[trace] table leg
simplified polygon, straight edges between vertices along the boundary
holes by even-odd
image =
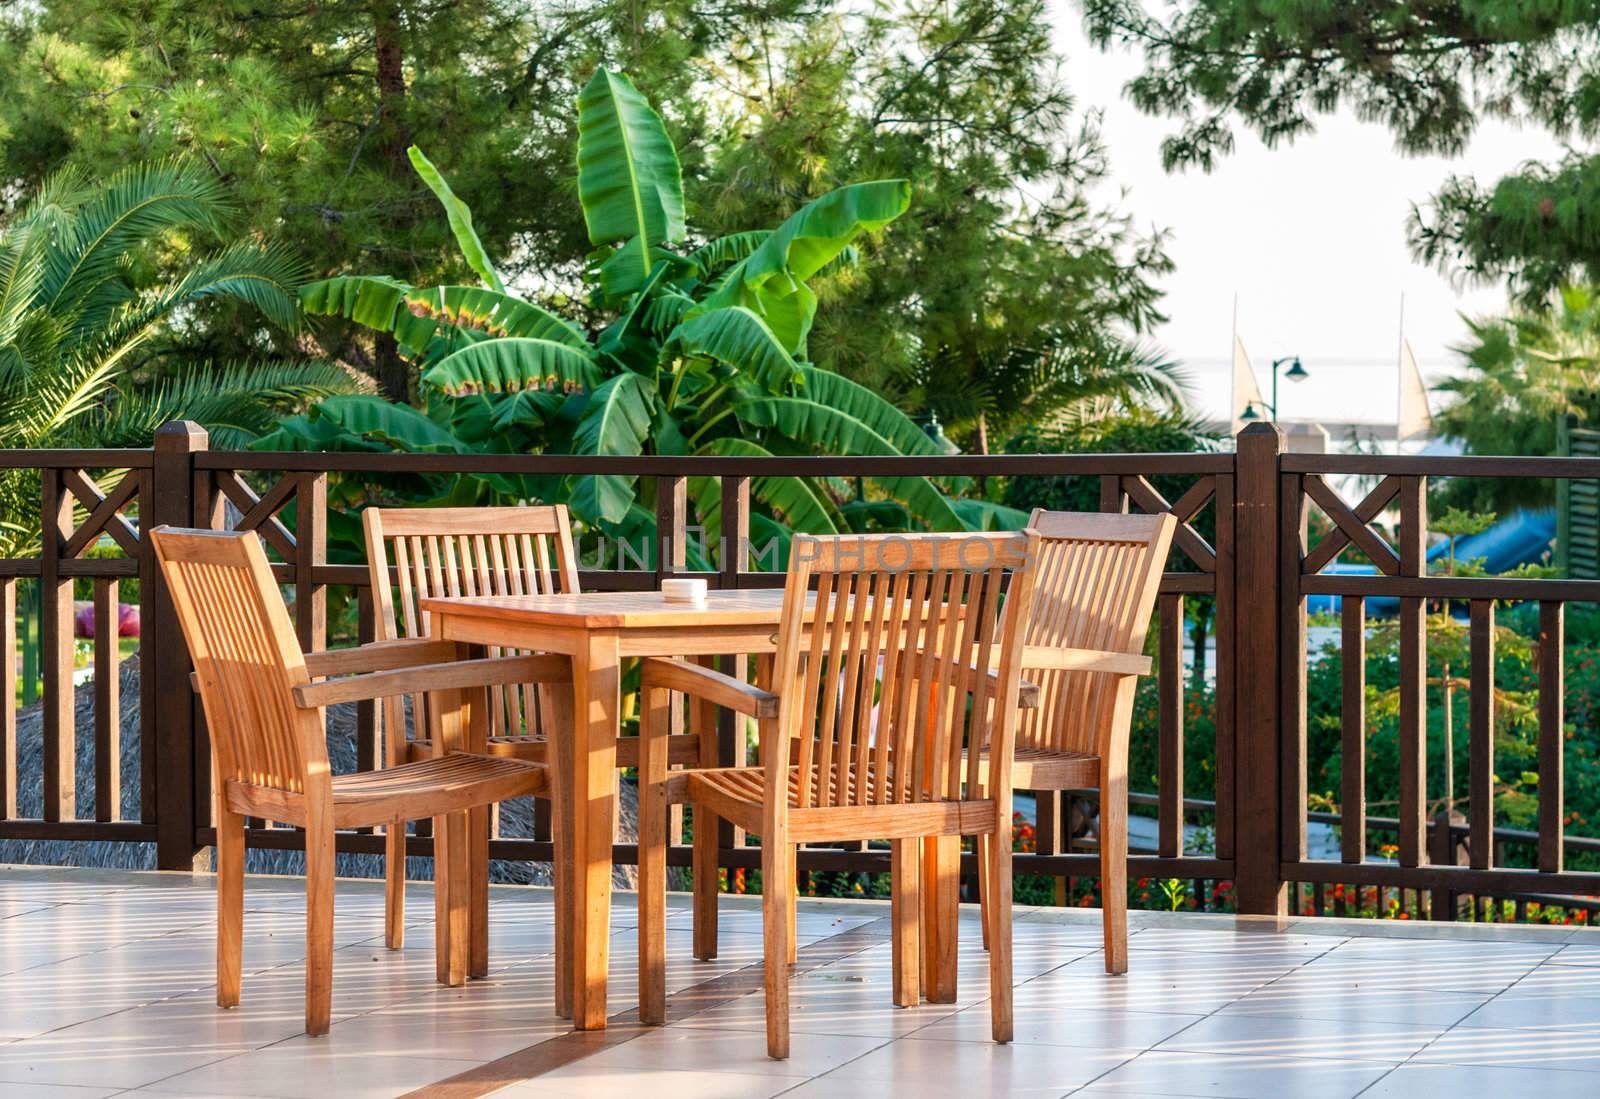
[[[692,866],[693,910],[692,953],[697,960],[711,960],[717,957],[718,937],[717,911],[719,888],[719,870],[718,866],[720,819],[703,803],[693,805]],[[698,738],[700,768],[709,769],[719,767],[717,707],[697,697],[690,700],[692,730]],[[695,662],[711,668],[716,668],[717,657],[697,657]]]
[[[605,1028],[614,809],[620,676],[618,642],[614,634],[590,633],[573,660],[574,732],[571,756],[573,881],[571,916],[574,1024],[578,1030],[597,1030]]]
[[[571,816],[573,806],[572,767],[573,739],[576,734],[573,719],[573,694],[569,689],[543,687],[541,691],[541,711],[544,716],[552,783],[552,878],[554,890],[555,936],[555,1013],[560,1018],[572,1018],[573,969],[572,964],[573,951],[571,906],[574,859]]]
[[[930,1003],[954,1003],[956,998],[960,836],[936,836],[923,839],[923,878],[921,894],[923,918],[920,937],[923,963],[923,994]]]
[[[470,938],[468,891],[469,877],[464,873],[468,868],[467,813],[460,812],[434,816],[434,879],[436,930],[436,976],[439,982],[453,987],[463,983],[467,975]],[[462,718],[464,696],[458,689],[433,692],[426,707],[434,754],[441,757],[464,746],[466,732]]]
[[[468,864],[469,950],[467,974],[475,979],[487,977],[489,969],[489,928],[488,924],[489,880],[488,856],[489,852],[490,807],[482,806],[468,811],[466,854]],[[473,693],[470,702],[467,751],[486,753],[491,719],[492,694],[487,687]]]

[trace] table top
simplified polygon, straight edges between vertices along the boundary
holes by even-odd
[[[773,625],[780,621],[783,605],[783,589],[710,590],[703,602],[668,601],[659,591],[613,592],[544,595],[443,597],[423,599],[423,610],[442,615],[571,628],[602,629],[641,629],[689,626],[703,627]]]

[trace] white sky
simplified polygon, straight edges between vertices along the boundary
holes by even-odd
[[[1177,360],[1199,366],[1228,356],[1234,296],[1238,296],[1240,333],[1265,387],[1265,366],[1271,359],[1298,353],[1314,376],[1296,393],[1296,403],[1327,385],[1333,364],[1395,363],[1403,292],[1406,333],[1427,376],[1450,368],[1450,348],[1466,336],[1459,314],[1496,313],[1504,304],[1504,291],[1479,287],[1458,294],[1445,276],[1410,259],[1404,227],[1413,202],[1423,202],[1452,171],[1490,182],[1525,160],[1558,157],[1559,145],[1544,132],[1486,122],[1466,155],[1456,160],[1400,157],[1386,127],[1359,122],[1349,110],[1323,119],[1316,133],[1270,151],[1245,128],[1236,127],[1236,150],[1210,176],[1194,170],[1169,175],[1161,168],[1159,142],[1176,127],[1171,119],[1143,115],[1123,99],[1122,85],[1141,70],[1141,58],[1126,52],[1101,54],[1084,37],[1081,12],[1074,0],[1054,0],[1058,50],[1067,58],[1066,77],[1081,109],[1100,107],[1113,176],[1099,198],[1115,202],[1117,185],[1129,189],[1121,204],[1143,226],[1168,227],[1176,272],[1162,281],[1169,321],[1155,336]]]

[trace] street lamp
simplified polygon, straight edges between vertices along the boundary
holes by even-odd
[[[1290,364],[1283,377],[1292,382],[1300,382],[1309,377],[1309,373],[1304,367],[1299,356],[1287,356],[1271,362],[1272,392],[1272,399],[1267,409],[1270,413],[1270,419],[1275,422],[1278,417],[1278,390],[1279,368],[1285,364]],[[1240,421],[1253,422],[1263,418],[1256,402],[1251,401],[1240,415]]]

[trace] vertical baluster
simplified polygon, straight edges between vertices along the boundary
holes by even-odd
[[[326,645],[326,586],[317,580],[316,571],[326,562],[326,473],[300,473],[295,498],[296,537],[294,573],[296,628],[305,651],[320,651]]]
[[[1230,475],[1218,475],[1216,483],[1214,509],[1216,524],[1215,612],[1213,625],[1214,655],[1215,792],[1216,806],[1214,823],[1216,854],[1221,859],[1235,858],[1235,712],[1234,701],[1235,679],[1235,539],[1234,478]],[[1203,660],[1203,654],[1197,654],[1196,659]]]
[[[118,580],[108,577],[99,577],[94,582],[95,772],[95,820],[114,821],[120,818],[121,784],[120,760],[121,737]]]
[[[1184,603],[1182,594],[1163,594],[1159,598],[1158,677],[1159,696],[1158,845],[1160,857],[1180,858],[1184,849],[1184,751],[1182,646]]]
[[[1399,865],[1409,867],[1421,865],[1425,856],[1426,766],[1426,624],[1424,599],[1417,597],[1400,598],[1399,675],[1400,702],[1399,725],[1401,780],[1399,799]],[[1409,476],[1401,478],[1400,498],[1401,518],[1399,534],[1402,577],[1418,577],[1424,575],[1426,530],[1426,478]]]
[[[1564,866],[1564,604],[1559,602],[1541,602],[1540,607],[1540,639],[1538,655],[1539,713],[1538,753],[1539,757],[1539,870],[1546,873],[1561,873]]]
[[[72,503],[59,468],[42,470],[41,557],[41,645],[44,684],[43,733],[43,818],[50,822],[75,819],[75,743],[73,592],[72,579],[60,576],[61,551],[72,533]]]
[[[1490,600],[1473,600],[1470,605],[1471,688],[1470,713],[1470,834],[1471,866],[1476,869],[1490,869],[1494,860],[1494,754],[1493,736],[1494,714],[1494,602]]]
[[[1279,600],[1280,620],[1280,719],[1281,845],[1284,859],[1296,862],[1306,861],[1308,837],[1307,805],[1308,797],[1306,709],[1306,681],[1307,617],[1305,601],[1301,593],[1301,575],[1309,531],[1309,502],[1300,475],[1285,475],[1280,478]]]
[[[10,819],[16,816],[16,731],[17,719],[17,581],[11,577],[0,577],[0,819]]]
[[[1357,864],[1364,862],[1366,853],[1365,756],[1365,674],[1366,654],[1364,621],[1365,601],[1362,596],[1343,596],[1341,607],[1342,621],[1342,713],[1341,857],[1343,862]]]

